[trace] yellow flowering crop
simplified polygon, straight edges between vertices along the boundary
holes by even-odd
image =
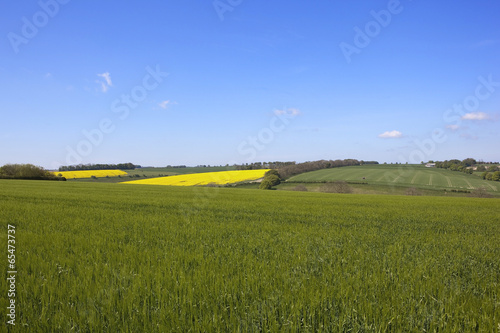
[[[113,177],[115,177],[119,175],[127,175],[127,173],[121,170],[82,170],[78,171],[72,171],[52,172],[56,175],[60,174],[64,177],[68,179],[79,178],[90,178],[93,176],[95,176],[99,178],[108,176]]]
[[[256,180],[264,177],[265,172],[269,171],[269,169],[261,169],[259,170],[249,170],[227,171],[188,174],[165,177],[154,178],[123,182],[125,184],[138,184],[161,185],[184,186],[206,185],[213,183],[220,185]]]

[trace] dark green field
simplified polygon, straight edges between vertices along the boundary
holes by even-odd
[[[12,332],[189,332],[317,331],[388,332],[432,331],[447,332],[496,332],[500,322],[500,199],[352,195],[216,188],[153,186],[91,183],[1,180],[0,185],[1,244],[6,248],[8,223],[16,227],[17,303],[17,323]],[[6,279],[1,279],[0,288],[6,296]],[[1,297],[0,306],[6,310],[7,298]]]

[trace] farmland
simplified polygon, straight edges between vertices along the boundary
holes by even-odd
[[[127,172],[120,170],[82,170],[78,171],[60,171],[52,172],[56,175],[60,175],[68,179],[72,179],[91,178],[92,176],[97,177],[114,177],[127,175]]]
[[[124,184],[133,184],[156,185],[188,186],[206,185],[211,184],[222,185],[256,180],[263,177],[267,169],[261,169],[257,170],[248,170],[228,171],[224,171],[204,173],[199,173],[179,175],[167,177],[162,177],[124,182]]]
[[[18,268],[17,319],[13,332],[40,331],[123,331],[147,332],[226,331],[354,331],[379,332],[390,331],[495,332],[500,322],[500,203],[498,199],[349,195],[221,188],[174,187],[67,182],[0,180],[0,218],[3,222],[2,244],[6,244],[7,222],[16,226]],[[0,306],[5,310],[8,299],[1,297]],[[6,279],[1,279],[0,289],[7,290]]]
[[[472,190],[482,187],[493,193],[500,192],[500,183],[483,180],[476,175],[471,175],[443,169],[429,168],[418,165],[365,165],[363,166],[357,166],[319,170],[298,175],[290,178],[289,182],[302,182],[304,183],[343,180],[348,182],[365,183],[372,185],[384,185],[406,187],[414,187],[426,189]]]

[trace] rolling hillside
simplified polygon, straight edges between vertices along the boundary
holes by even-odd
[[[320,170],[301,174],[290,178],[288,182],[308,183],[317,182],[326,182],[339,180],[343,180],[349,182],[364,183],[378,185],[398,186],[424,188],[437,189],[473,190],[482,187],[486,188],[489,192],[496,192],[500,191],[500,183],[496,182],[483,180],[476,175],[472,175],[443,169],[429,168],[419,165],[365,165],[361,166],[357,166],[327,169]]]

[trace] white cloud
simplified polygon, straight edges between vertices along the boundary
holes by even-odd
[[[446,128],[451,130],[454,131],[458,130],[459,129],[459,125],[453,124],[449,125],[447,125]]]
[[[483,112],[470,112],[472,113],[467,113],[460,118],[463,120],[485,120],[490,119],[490,116],[487,114]]]
[[[104,78],[107,84],[107,85],[112,86],[112,82],[110,77],[110,73],[109,72],[106,72],[101,74],[96,74],[100,77]]]
[[[400,131],[395,130],[391,131],[387,131],[377,136],[380,138],[398,138],[402,137],[402,133]]]
[[[173,103],[169,100],[164,100],[166,101],[163,101],[159,103],[158,104],[159,107],[163,109],[167,109],[168,106],[172,104]]]
[[[106,72],[101,74],[96,74],[100,77],[104,79],[104,81],[100,80],[95,81],[98,83],[100,83],[102,92],[107,92],[108,89],[113,85],[110,77],[110,73],[109,72]]]
[[[300,110],[293,108],[289,108],[287,109],[280,110],[278,109],[274,110],[274,114],[280,116],[278,115],[282,115],[287,114],[292,116],[296,116],[300,114],[301,114]]]

